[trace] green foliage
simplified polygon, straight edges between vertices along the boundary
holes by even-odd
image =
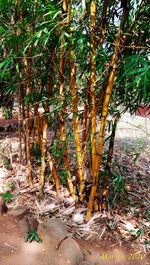
[[[137,238],[144,236],[145,232],[145,229],[143,228],[138,229],[137,231],[133,229],[134,230],[130,230],[130,232],[132,235],[131,240],[133,241],[137,240]]]
[[[12,118],[12,110],[7,108],[3,108],[3,116],[5,119],[9,119]]]
[[[58,159],[59,157],[60,161],[63,157],[63,154],[66,146],[65,143],[58,140],[54,140],[54,142],[51,148],[51,150],[53,157]]]
[[[68,175],[67,171],[65,169],[60,171],[59,170],[59,174],[61,177],[61,184],[64,185],[67,183],[67,179]]]
[[[127,192],[125,187],[125,183],[121,175],[113,175],[113,180],[112,182],[114,193],[112,201],[109,203],[113,205],[116,203],[117,203],[120,198],[122,194],[126,194]]]
[[[12,168],[10,158],[4,157],[3,163],[4,167],[8,170]]]
[[[118,175],[114,178],[113,183],[114,187],[114,191],[117,192],[121,193],[121,192],[125,193],[126,191],[125,187],[125,183],[121,175]]]
[[[150,221],[150,211],[147,211],[145,214],[148,221]]]
[[[35,241],[39,243],[42,243],[42,241],[38,234],[37,233],[35,229],[33,229],[27,233],[24,238],[25,242],[27,242],[32,243],[30,242]]]
[[[9,192],[5,193],[2,193],[1,198],[2,196],[2,200],[5,202],[3,203],[7,203],[11,202],[13,195]]]
[[[140,228],[137,232],[137,236],[139,237],[144,235],[144,231],[145,232],[143,228]]]

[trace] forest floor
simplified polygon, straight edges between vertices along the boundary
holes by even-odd
[[[44,202],[40,204],[37,198],[38,185],[35,184],[33,188],[29,188],[25,181],[26,175],[26,166],[18,168],[18,164],[16,160],[11,169],[5,169],[1,162],[0,169],[0,194],[12,189],[13,198],[12,202],[8,204],[9,211],[19,205],[28,205],[35,218],[43,220],[47,220],[51,217],[58,217],[63,219],[67,225],[68,230],[77,241],[83,251],[86,260],[93,265],[135,265],[150,264],[149,252],[150,248],[150,234],[149,230],[150,224],[150,160],[150,119],[146,119],[141,117],[130,117],[127,113],[119,123],[117,131],[112,167],[113,178],[110,184],[116,191],[116,197],[113,197],[113,206],[105,217],[99,212],[93,215],[91,221],[87,223],[77,224],[72,223],[72,217],[76,207],[69,201],[68,192],[64,189],[63,191],[64,199],[56,201],[55,196],[55,192],[51,186],[46,184]],[[25,242],[19,230],[17,225],[9,215],[0,216],[0,265],[9,265],[13,264],[18,265],[66,265],[52,245],[45,246],[44,243],[40,244],[34,242],[30,244]],[[3,133],[0,142],[0,157],[4,149],[8,156],[10,146],[9,143],[13,146],[13,152],[14,156],[18,154],[18,141],[15,133],[7,133],[7,138]],[[79,206],[78,210],[85,212],[84,207]],[[0,120],[0,125],[5,122]]]

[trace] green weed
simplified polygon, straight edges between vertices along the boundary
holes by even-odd
[[[5,193],[4,192],[1,196],[4,203],[8,203],[11,202],[13,195],[9,192]]]
[[[35,242],[41,243],[42,241],[38,234],[37,233],[35,229],[33,229],[27,233],[24,238],[25,242],[30,242],[31,243],[33,241],[37,241]]]

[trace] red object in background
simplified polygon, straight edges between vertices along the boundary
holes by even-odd
[[[140,106],[136,112],[136,115],[148,118],[150,118],[150,106]]]

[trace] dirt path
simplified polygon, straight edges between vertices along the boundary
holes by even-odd
[[[15,221],[10,216],[6,215],[4,216],[0,216],[0,265],[61,265],[65,265],[70,264],[64,258],[59,250],[55,250],[55,245],[53,239],[51,239],[51,244],[47,245],[44,242],[40,244],[35,242],[30,243],[26,243],[23,238],[21,234]],[[84,254],[85,260],[89,262],[89,264],[94,265],[107,265],[111,264],[116,265],[138,265],[149,264],[150,260],[149,260],[147,255],[139,252],[135,250],[130,250],[125,247],[119,247],[109,242],[101,241],[91,241],[79,240],[78,242]]]

